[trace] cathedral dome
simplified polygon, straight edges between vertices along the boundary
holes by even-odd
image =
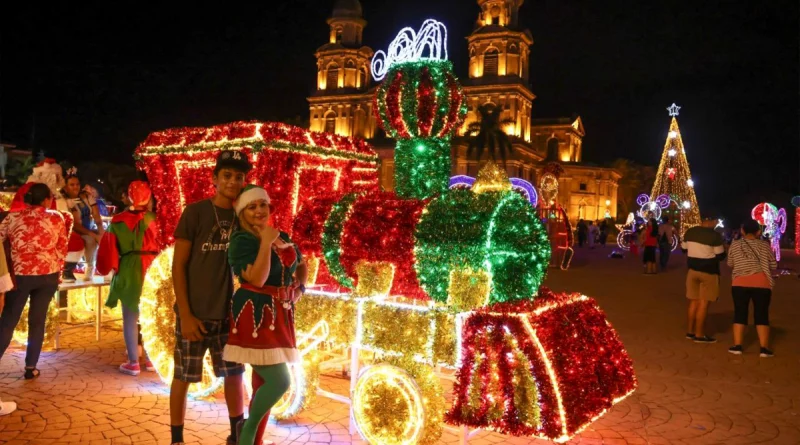
[[[332,17],[335,18],[362,18],[362,6],[359,0],[336,0],[333,10]]]

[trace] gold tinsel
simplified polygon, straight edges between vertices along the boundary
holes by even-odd
[[[394,276],[394,264],[382,261],[376,262],[370,262],[365,260],[361,260],[356,263],[355,267],[358,278],[357,286],[353,294],[355,297],[362,297],[385,298],[391,289]]]
[[[316,284],[317,276],[318,276],[320,260],[318,256],[309,255],[309,256],[304,258],[307,266],[307,285],[312,285]]]
[[[368,390],[363,392],[364,397],[352,403],[364,404],[364,416],[358,419],[360,428],[367,429],[384,439],[379,443],[394,444],[408,439],[403,433],[409,423],[415,421],[410,419],[412,407],[406,402],[399,388],[377,380],[370,382]],[[441,437],[443,430],[443,417],[446,402],[440,382],[430,366],[416,362],[408,357],[385,357],[381,360],[381,366],[389,365],[405,372],[405,378],[410,378],[417,391],[412,397],[420,397],[424,408],[424,424],[416,444],[428,445],[435,443]],[[398,378],[404,378],[402,372],[398,372]]]
[[[88,288],[71,289],[67,291],[67,302],[72,322],[80,323],[93,322],[96,316],[97,287],[86,287]],[[100,286],[101,298],[101,309],[103,312],[103,319],[107,320],[111,319],[118,320],[122,318],[121,309],[121,303],[112,309],[105,306],[110,287],[109,285]]]
[[[302,367],[303,365],[303,377],[302,388],[298,389],[296,379],[292,378],[292,387],[271,410],[271,416],[278,420],[290,419],[314,403],[316,399],[320,378],[320,364],[324,357],[324,354],[318,351],[311,351],[303,356]],[[291,399],[295,398],[297,390],[301,391],[300,395],[301,399],[300,403],[296,410],[288,410],[291,405]]]
[[[464,269],[453,269],[450,274],[448,293],[448,305],[458,311],[470,311],[487,305],[490,291],[490,278],[486,271],[478,269],[474,271],[469,268]]]
[[[431,311],[424,312],[412,310],[399,306],[384,305],[379,302],[367,302],[364,307],[363,322],[363,342],[365,346],[378,349],[383,351],[399,353],[413,357],[415,353],[430,359],[431,353],[427,349],[432,333],[430,327]]]
[[[431,315],[435,317],[436,327],[436,331],[434,335],[433,350],[433,363],[437,364],[442,363],[452,366],[455,366],[457,352],[456,349],[456,334],[455,317],[454,313],[449,311],[437,310]]]
[[[12,202],[16,192],[6,191],[2,191],[0,194],[0,207],[5,211],[9,211]]]
[[[57,299],[53,298],[50,302],[46,316],[43,349],[50,349],[54,347],[55,339],[59,323],[58,316],[59,315]],[[19,321],[13,333],[12,337],[18,344],[27,345],[28,331],[29,300],[24,308]]]
[[[171,269],[174,248],[170,247],[159,254],[155,259],[146,274],[140,301],[140,318],[141,332],[145,348],[160,377],[165,384],[170,384],[173,377],[174,366],[175,326],[176,320],[174,308],[175,299]],[[222,388],[223,379],[214,376],[210,355],[206,353],[204,360],[202,381],[189,386],[190,395],[196,397],[206,397],[212,395]]]
[[[318,295],[305,294],[296,304],[295,315],[295,325],[298,332],[307,332],[323,319],[327,322],[330,330],[330,335],[326,341],[333,345],[340,346],[349,346],[355,339],[357,312],[357,306],[354,300]]]
[[[509,191],[512,189],[512,185],[505,171],[501,170],[494,162],[489,161],[485,165],[478,173],[476,180],[471,189],[474,193],[478,193],[504,191]]]

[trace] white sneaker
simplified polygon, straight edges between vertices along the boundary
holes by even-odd
[[[94,267],[91,267],[87,266],[87,270],[84,274],[84,281],[93,281],[94,275]]]
[[[13,412],[17,409],[17,406],[15,402],[2,402],[0,399],[0,416],[2,416],[7,415]]]

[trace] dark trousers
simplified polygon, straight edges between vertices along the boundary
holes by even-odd
[[[663,243],[659,245],[659,255],[661,270],[666,269],[670,257],[672,245],[670,244],[663,244]]]
[[[19,321],[25,305],[30,297],[30,303],[28,317],[28,339],[26,359],[26,367],[36,367],[44,341],[45,323],[49,305],[58,288],[58,273],[45,275],[16,276],[16,286],[13,290],[6,293],[5,300],[5,305],[0,316],[0,358],[1,360],[12,339],[14,330]]]
[[[746,325],[748,324],[749,309],[750,301],[753,301],[754,315],[754,325],[769,326],[769,308],[771,300],[771,289],[750,287],[732,286],[732,295],[734,302],[734,323]]]

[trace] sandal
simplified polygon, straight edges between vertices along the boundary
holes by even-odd
[[[27,368],[26,366],[25,370],[24,379],[26,380],[30,380],[36,378],[40,375],[40,371],[36,368]]]

